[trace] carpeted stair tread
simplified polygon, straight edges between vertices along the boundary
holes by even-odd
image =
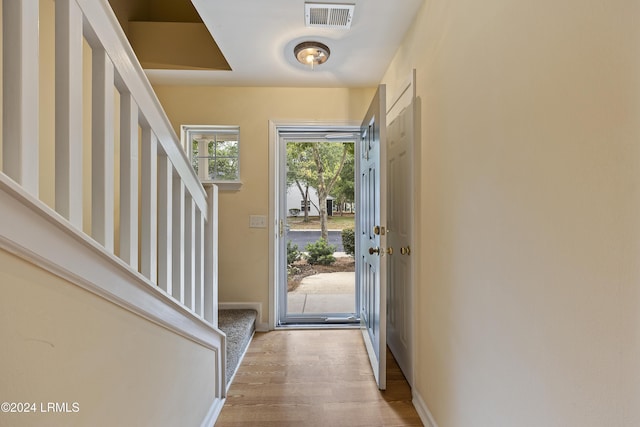
[[[256,310],[250,309],[226,309],[218,311],[218,321],[219,329],[225,333],[227,337],[226,344],[227,348],[226,355],[227,364],[226,369],[226,375],[227,385],[229,384],[251,339],[254,331],[257,314]]]

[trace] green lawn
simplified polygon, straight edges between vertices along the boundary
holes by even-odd
[[[287,222],[291,230],[312,229],[320,229],[320,221],[318,216],[310,216],[307,223],[303,222],[304,217],[302,214],[296,217],[288,217]],[[345,228],[355,228],[354,214],[345,214],[342,216],[338,215],[328,217],[328,229],[341,230]]]

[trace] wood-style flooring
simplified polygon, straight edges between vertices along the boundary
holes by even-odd
[[[337,330],[287,330],[256,334],[230,387],[226,402],[216,423],[217,427],[237,426],[268,427],[305,426],[331,427],[338,426],[423,426],[411,401],[411,392],[409,386],[391,354],[387,351],[387,391],[378,390],[359,329]]]

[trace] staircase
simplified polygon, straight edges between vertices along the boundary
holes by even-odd
[[[15,397],[37,402],[47,398],[80,400],[81,411],[65,424],[88,425],[99,419],[102,425],[213,425],[224,401],[226,390],[224,382],[225,336],[218,328],[217,247],[217,186],[200,182],[107,0],[0,1],[2,46],[1,101],[0,228],[0,321],[0,338],[4,345],[0,375],[6,390],[15,390]],[[37,417],[11,420],[10,425],[51,424]]]

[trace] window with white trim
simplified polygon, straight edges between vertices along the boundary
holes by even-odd
[[[182,144],[189,156],[191,164],[201,181],[215,183],[223,190],[237,190],[241,187],[240,174],[240,137],[239,126],[198,125],[182,125]]]

